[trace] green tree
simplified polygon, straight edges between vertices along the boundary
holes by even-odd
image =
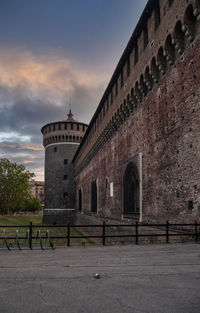
[[[15,163],[11,163],[9,160],[4,158],[5,159],[0,159],[0,201],[1,209],[5,210],[9,214],[11,212],[24,207],[25,200],[30,197],[30,187],[29,180],[36,175],[27,171],[23,165],[19,165]]]
[[[35,197],[29,197],[31,198],[27,198],[25,201],[24,206],[25,211],[30,212],[34,212],[38,211],[42,209],[42,206],[39,199]]]

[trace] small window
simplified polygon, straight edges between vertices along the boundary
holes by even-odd
[[[123,87],[124,83],[123,73],[123,69],[122,68],[121,75],[121,89]]]
[[[67,130],[67,123],[63,124],[65,125],[64,129]]]
[[[143,34],[143,39],[144,49],[147,47],[148,43],[148,33],[147,24],[144,25]]]
[[[64,180],[68,180],[68,175],[64,175],[63,178]]]
[[[66,192],[64,192],[63,197],[66,198],[68,197],[68,193]]]
[[[55,131],[55,124],[53,124],[53,131]]]
[[[59,122],[59,130],[61,130],[61,124]]]
[[[138,61],[138,47],[137,42],[134,49],[134,64],[135,66]]]
[[[154,11],[155,15],[155,30],[157,29],[160,23],[160,5],[159,0],[156,0],[155,3],[155,7]],[[165,7],[164,6],[164,11],[165,11]],[[164,13],[165,16],[165,12]]]
[[[54,152],[57,152],[57,147],[54,147]]]
[[[169,0],[169,8],[171,6],[174,0]]]
[[[129,54],[127,61],[127,77],[129,77],[130,73],[130,56]]]
[[[77,122],[77,131],[79,131],[79,124]]]
[[[67,165],[68,163],[68,159],[64,159],[64,164]]]
[[[85,125],[83,125],[83,131],[85,131]]]
[[[73,130],[73,123],[71,123],[71,130]]]
[[[115,91],[115,95],[117,98],[118,94],[118,82],[116,80]]]

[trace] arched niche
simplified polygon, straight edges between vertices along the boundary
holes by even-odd
[[[173,44],[172,43],[172,39],[171,35],[168,35],[165,42],[165,50],[163,51],[163,55],[164,55],[166,59],[168,64],[171,65],[175,64],[174,63],[175,57],[175,49]]]
[[[191,5],[189,5],[186,10],[185,13],[184,18],[184,22],[182,26],[182,30],[185,34],[186,37],[188,41],[188,44],[193,41],[193,40],[195,36],[196,24],[196,19],[193,13],[194,11],[193,6]]]
[[[156,60],[154,56],[151,61],[151,67],[149,73],[151,76],[155,84],[156,83],[159,81],[159,70],[157,66],[156,65]]]
[[[139,88],[139,85],[138,80],[135,84],[135,97],[137,102],[141,102],[142,100],[142,95]]]
[[[182,54],[185,48],[185,35],[183,31],[182,30],[182,24],[180,20],[176,23],[174,30],[172,42],[173,46],[174,44],[175,49],[179,55]]]
[[[163,52],[163,47],[161,46],[158,51],[156,65],[158,68],[161,74],[165,74],[166,70],[166,60],[163,54],[164,50]]]
[[[144,81],[148,90],[151,90],[153,86],[153,79],[149,72],[150,72],[149,67],[148,65],[145,70]]]
[[[139,199],[140,195],[138,194],[140,193],[139,186],[139,175],[137,167],[134,162],[129,162],[126,167],[124,172],[123,179],[123,214],[126,215],[132,215],[135,219],[139,219],[140,208]]]
[[[145,83],[144,82],[144,78],[143,74],[141,74],[139,82],[139,89],[142,94],[142,95],[144,98],[147,94],[147,88]]]

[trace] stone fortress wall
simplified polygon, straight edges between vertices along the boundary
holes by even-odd
[[[200,83],[200,0],[149,0],[106,89],[73,160],[76,179],[76,208],[86,214],[102,217],[137,219],[141,221],[193,221],[200,218]]]

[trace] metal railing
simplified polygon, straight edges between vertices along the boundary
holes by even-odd
[[[39,243],[39,249],[54,249],[54,239],[65,239],[68,247],[71,245],[71,239],[100,239],[100,243],[105,247],[107,238],[134,238],[135,245],[138,245],[141,238],[156,237],[164,237],[164,242],[169,243],[171,237],[188,237],[197,242],[200,237],[200,232],[198,228],[200,225],[196,221],[193,223],[171,223],[167,222],[162,224],[156,223],[158,224],[140,223],[136,222],[133,224],[108,224],[104,221],[102,224],[74,225],[33,225],[31,221],[29,225],[0,225],[0,230],[2,229],[4,233],[0,237],[0,242],[4,243],[1,249],[4,248],[9,250],[16,248],[20,250],[25,249],[35,249],[34,245]],[[66,228],[66,235],[59,236],[55,235],[50,236],[50,228]],[[6,229],[10,228],[16,228],[16,236],[6,236]],[[84,232],[78,235],[71,235],[71,228],[86,230]],[[25,229],[25,235],[19,237],[19,229]],[[49,228],[44,230],[45,235],[41,235],[41,230],[39,230],[45,228]],[[91,235],[89,229],[93,228],[94,231]],[[126,229],[126,234],[121,233]],[[22,245],[22,241],[24,241],[23,248]],[[14,240],[11,244],[10,240]]]

